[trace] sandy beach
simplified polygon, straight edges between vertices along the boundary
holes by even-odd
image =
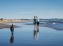
[[[0,29],[6,28],[10,28],[11,26],[12,25],[1,23],[0,24]],[[21,26],[14,25],[13,24],[14,28],[19,28]]]

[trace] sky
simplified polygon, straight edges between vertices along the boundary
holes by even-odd
[[[0,18],[4,18],[13,19],[28,19],[26,18],[31,19],[35,16],[38,16],[40,18],[44,18],[42,19],[47,18],[45,19],[54,18],[63,18],[63,0],[0,0]]]

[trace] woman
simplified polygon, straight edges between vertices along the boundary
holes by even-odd
[[[37,26],[39,26],[39,20],[37,16],[36,15]]]

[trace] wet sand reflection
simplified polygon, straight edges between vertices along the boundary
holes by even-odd
[[[12,31],[10,39],[10,43],[14,43],[14,33]]]
[[[35,27],[34,25],[34,31],[33,32],[34,38],[35,40],[39,39],[39,26]]]

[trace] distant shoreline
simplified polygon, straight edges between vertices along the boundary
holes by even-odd
[[[17,23],[28,22],[33,22],[33,19],[0,19],[0,23]],[[62,22],[63,24],[63,19],[39,19],[40,22]]]

